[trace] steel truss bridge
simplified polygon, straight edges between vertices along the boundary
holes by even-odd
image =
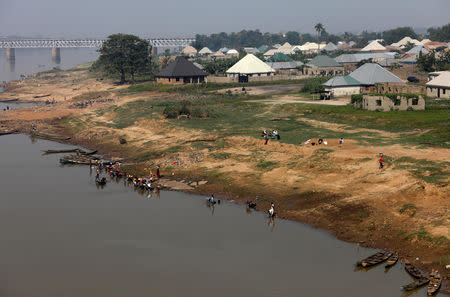
[[[21,48],[97,48],[101,47],[103,43],[106,39],[5,39],[0,41],[0,48],[8,48],[12,49]],[[193,42],[195,42],[195,38],[145,38],[154,47],[184,47],[189,45]]]

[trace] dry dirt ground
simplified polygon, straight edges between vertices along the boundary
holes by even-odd
[[[213,144],[218,140],[216,135],[198,130],[175,129],[167,124],[168,119],[140,120],[126,130],[99,126],[96,122],[109,123],[115,114],[96,115],[95,111],[100,107],[120,104],[144,98],[149,100],[162,94],[152,93],[125,96],[118,93],[120,87],[91,78],[84,70],[59,74],[46,75],[45,79],[36,77],[11,85],[9,90],[1,95],[0,99],[17,98],[24,101],[44,100],[48,98],[33,98],[37,95],[51,94],[59,104],[0,112],[0,130],[17,129],[27,132],[33,123],[41,131],[71,134],[72,142],[98,149],[109,156],[127,158],[148,152],[163,151],[179,145],[182,149],[174,152],[155,155],[149,154],[147,159],[139,161],[139,172],[148,172],[160,163],[164,175],[193,180],[206,179],[208,183],[193,190],[200,193],[217,192],[224,197],[240,202],[259,196],[257,209],[265,210],[273,200],[280,217],[299,220],[330,231],[342,239],[373,247],[386,248],[400,253],[402,259],[408,258],[424,269],[438,268],[446,279],[449,271],[444,268],[450,263],[448,239],[450,235],[450,198],[449,186],[426,183],[406,169],[398,169],[388,166],[381,171],[378,167],[378,153],[382,151],[394,158],[405,156],[439,162],[450,162],[449,149],[439,148],[419,148],[396,145],[379,147],[370,145],[363,146],[352,140],[347,140],[340,146],[337,139],[328,139],[328,146],[295,145],[275,142],[264,145],[261,140],[245,136],[232,136],[225,139],[223,144],[212,151],[205,144]],[[296,103],[302,100],[290,94],[268,98],[266,104]],[[72,130],[60,124],[69,116],[76,116],[83,124],[83,130]],[[306,119],[308,123],[341,132],[345,126]],[[74,108],[74,104],[92,99],[93,104],[83,108]],[[248,91],[260,95],[268,90],[250,87]],[[127,146],[119,146],[117,139],[123,136],[128,140]],[[387,137],[398,138],[397,134],[374,130]],[[342,104],[340,100],[324,102]],[[437,239],[445,237],[444,244]],[[405,205],[412,205],[402,212]],[[101,99],[114,99],[105,102]],[[206,146],[194,146],[200,143]]]

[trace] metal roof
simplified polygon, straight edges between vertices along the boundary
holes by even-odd
[[[335,51],[339,49],[338,46],[337,46],[333,43],[331,42],[327,44],[322,50],[324,50],[330,52]]]
[[[341,65],[334,59],[328,56],[322,55],[321,56],[317,56],[314,58],[308,63],[307,62],[307,66],[320,68],[325,67],[340,67]]]
[[[383,53],[365,53],[345,54],[341,55],[335,58],[335,60],[339,63],[357,63],[363,60],[373,59],[382,58],[394,58],[396,54],[395,52],[387,52]]]
[[[359,81],[364,85],[373,85],[380,82],[404,82],[400,78],[385,69],[379,65],[374,63],[366,63],[351,73],[350,76],[355,79]]]
[[[252,74],[267,73],[271,73],[275,72],[275,70],[262,61],[252,54],[247,54],[245,57],[240,60],[229,69],[225,72],[231,74]]]
[[[266,62],[267,65],[274,69],[282,69],[280,70],[287,69],[295,69],[302,66],[304,64],[300,61],[289,61],[287,62]]]
[[[363,84],[351,76],[336,76],[327,81],[328,82],[323,83],[324,86],[331,87],[336,87],[355,86],[359,86]]]

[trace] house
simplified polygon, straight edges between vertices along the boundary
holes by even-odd
[[[226,54],[227,56],[232,57],[239,57],[239,53],[238,51],[234,49],[231,49],[227,51]]]
[[[300,61],[283,61],[281,62],[266,62],[267,65],[277,71],[292,71],[297,70],[303,65],[305,65]]]
[[[253,47],[245,47],[243,48],[244,52],[249,53],[250,53],[254,54],[259,52],[259,50],[257,48]]]
[[[323,55],[314,57],[310,62],[305,65],[308,66],[304,68],[303,73],[306,75],[322,76],[333,75],[343,74],[344,70],[344,67],[331,57]]]
[[[258,50],[259,52],[263,53],[267,51],[268,49],[269,51],[269,47],[267,45],[263,45],[259,47]]]
[[[375,63],[366,63],[351,73],[350,72],[350,76],[360,82],[361,82],[362,92],[373,92],[375,88],[375,83],[384,83],[388,82],[399,83],[403,83],[405,82],[392,73]]]
[[[190,46],[186,46],[181,52],[182,55],[192,57],[197,55],[197,51],[194,47]]]
[[[384,51],[387,49],[376,40],[370,43],[365,47],[360,50],[363,51]]]
[[[272,62],[284,62],[293,61],[293,59],[287,55],[279,52],[270,57],[267,61]]]
[[[421,95],[416,98],[410,98],[398,95],[393,99],[386,96],[378,96],[364,95],[361,102],[353,104],[357,107],[368,110],[373,111],[382,111],[386,112],[394,110],[406,111],[409,110],[425,110],[425,101]]]
[[[206,81],[207,73],[196,66],[185,58],[183,57],[177,57],[174,62],[171,63],[166,67],[159,72],[156,76],[158,83],[169,84],[178,84],[197,83],[201,83]]]
[[[210,55],[212,58],[221,59],[226,58],[226,56],[222,51],[218,50],[218,51]]]
[[[428,54],[430,52],[426,49],[425,49],[423,45],[418,45],[414,47],[413,48],[406,52],[406,54],[411,54],[413,53],[418,55],[420,53],[424,54]]]
[[[408,36],[406,36],[396,43],[391,44],[391,46],[402,48],[403,48],[409,43],[416,45],[424,45],[421,42]]]
[[[368,61],[372,60],[373,61],[379,61],[383,59],[390,60],[392,63],[398,61],[395,59],[396,53],[392,52],[385,52],[383,53],[365,53],[345,54],[341,55],[335,58],[335,60],[339,63],[344,66],[345,69],[350,71],[355,70],[358,63],[364,60]]]
[[[213,53],[208,47],[205,47],[201,49],[198,53],[200,55],[209,55]]]
[[[441,71],[438,76],[436,76],[426,83],[427,95],[427,96],[431,97],[440,98],[445,98],[450,99],[450,71]]]
[[[274,76],[275,70],[262,61],[252,54],[248,54],[240,60],[229,69],[226,71],[227,77],[238,77],[240,82],[247,82],[249,77],[259,76]]]
[[[329,92],[330,96],[333,97],[349,96],[355,94],[359,94],[362,85],[359,81],[348,75],[346,76],[336,76],[332,78],[323,84],[325,91]]]
[[[333,52],[339,50],[339,49],[340,48],[333,43],[331,42],[327,44],[322,50],[323,50],[327,52]]]
[[[226,47],[223,47],[218,50],[224,54],[226,54],[230,49]]]

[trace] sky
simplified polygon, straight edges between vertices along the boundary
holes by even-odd
[[[128,33],[146,37],[189,37],[194,35],[221,32],[235,32],[245,29],[259,29],[263,32],[286,32],[291,30],[303,33],[313,33],[314,24],[321,22],[329,33],[353,32],[358,33],[363,30],[380,31],[401,26],[411,26],[415,28],[425,28],[443,25],[450,22],[450,0],[322,0],[318,1],[290,0],[192,0],[188,1],[174,0],[120,0],[0,0],[0,36],[12,35],[27,36],[76,38],[83,37],[103,37],[115,33]]]

